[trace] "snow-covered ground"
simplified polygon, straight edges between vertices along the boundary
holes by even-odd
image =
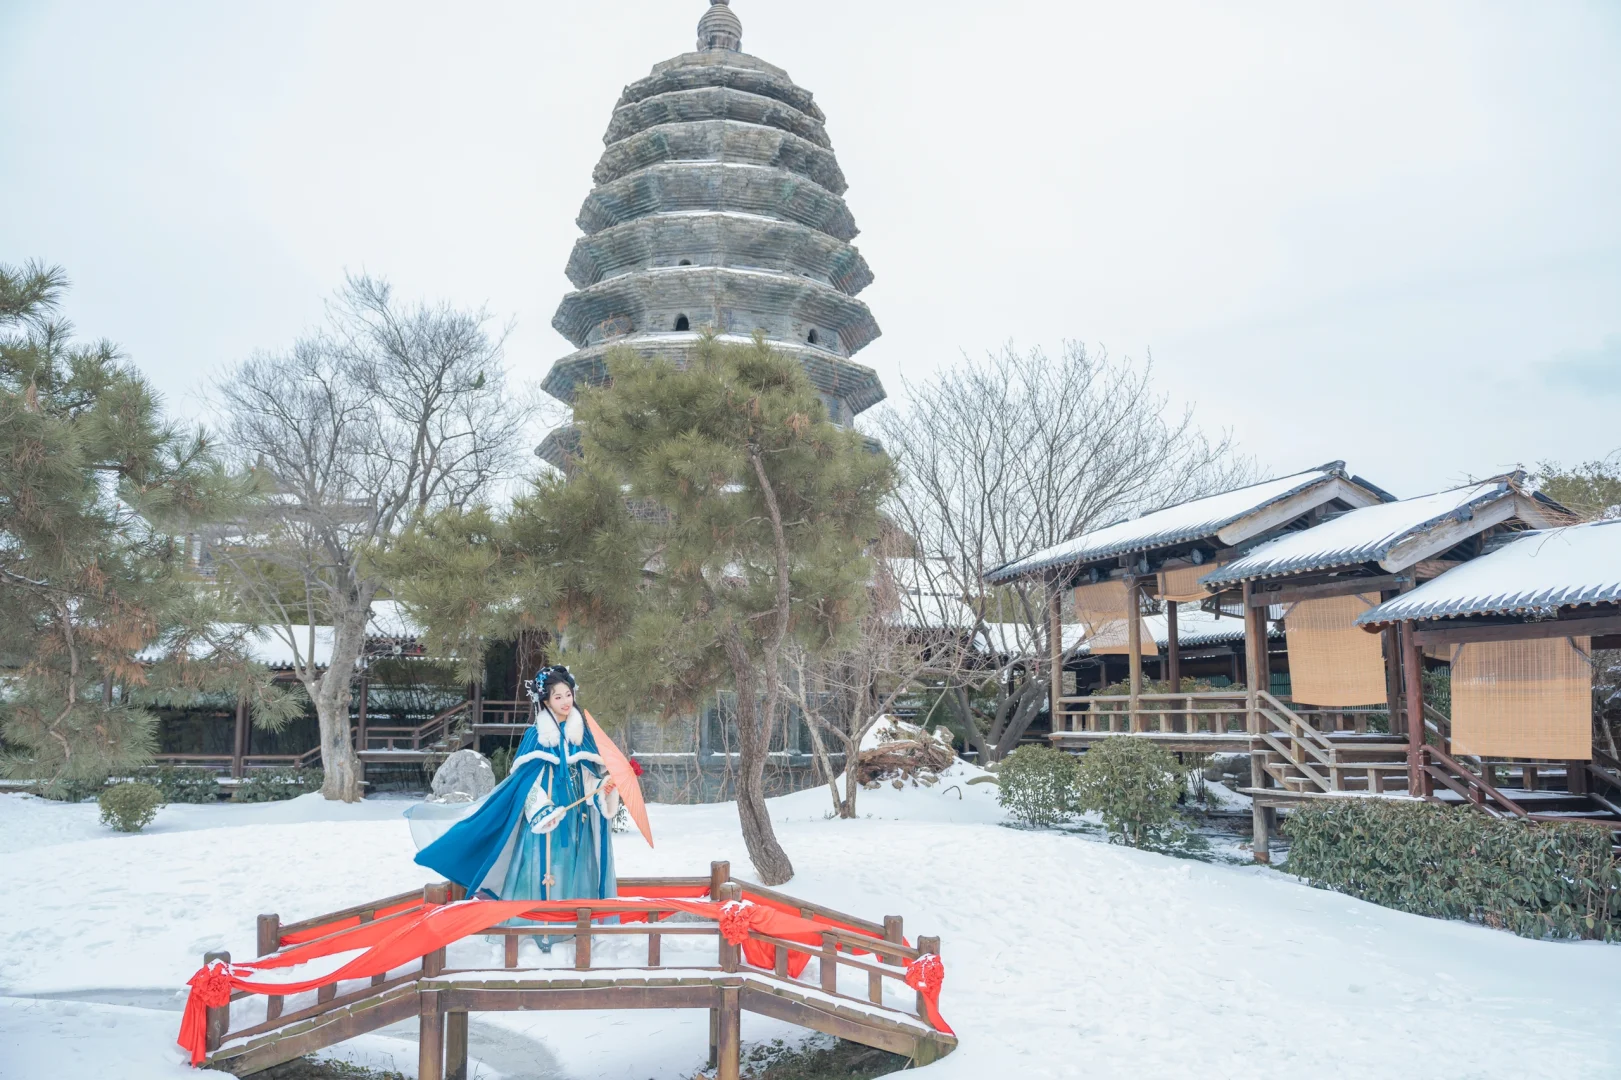
[[[961,783],[972,771],[960,765],[938,787],[862,792],[860,820],[829,820],[824,789],[773,800],[779,834],[798,871],[788,891],[869,917],[904,914],[909,935],[941,934],[948,975],[941,1005],[962,1046],[928,1073],[948,1077],[1369,1077],[1423,1069],[1452,1077],[1621,1076],[1621,946],[1526,941],[1498,931],[1413,917],[1303,886],[1275,870],[1177,859],[1110,846],[1071,832],[1034,832],[1007,827],[990,786]],[[169,806],[143,835],[119,836],[97,824],[94,804],[71,806],[0,794],[0,845],[7,878],[0,916],[0,1077],[45,1080],[148,1080],[191,1075],[173,1044],[185,982],[210,948],[252,956],[256,913],[274,911],[291,920],[421,885],[399,799],[342,806],[311,796],[278,805]],[[479,1077],[658,1080],[693,1077],[706,1053],[706,1015],[694,1012],[490,1014],[474,1017],[471,1039]],[[621,874],[704,874],[711,859],[728,858],[741,877],[749,868],[731,805],[650,807],[658,850],[629,833],[616,837]],[[339,1056],[414,1073],[414,1033],[403,1025],[349,1044]],[[744,1040],[767,1040],[797,1030],[745,1014]]]

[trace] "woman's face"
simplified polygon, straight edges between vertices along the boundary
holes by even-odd
[[[565,683],[558,683],[552,687],[546,700],[547,706],[555,717],[560,720],[565,719],[571,711],[574,700],[573,690]]]

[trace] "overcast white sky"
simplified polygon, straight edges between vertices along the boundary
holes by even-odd
[[[1621,445],[1621,3],[1596,2],[1096,3],[1083,0],[734,0],[747,50],[785,68],[822,103],[876,283],[864,293],[885,334],[857,357],[877,368],[894,396],[962,353],[1079,339],[1139,358],[1151,350],[1164,386],[1278,472],[1336,459],[1403,496],[1526,462],[1601,457]],[[3,2],[0,32],[0,262],[36,257],[65,265],[75,283],[68,311],[84,334],[116,339],[181,413],[205,417],[199,386],[255,349],[283,347],[315,319],[346,268],[387,275],[408,293],[479,304],[517,322],[508,353],[513,376],[534,383],[570,346],[550,328],[580,207],[618,91],[656,62],[689,49],[704,0],[490,3]]]

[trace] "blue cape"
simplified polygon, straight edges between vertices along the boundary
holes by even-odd
[[[482,884],[500,887],[500,882],[486,883],[486,878],[506,850],[516,828],[529,829],[522,813],[533,784],[544,784],[555,808],[570,805],[583,794],[574,787],[571,770],[563,763],[577,760],[581,768],[601,777],[606,771],[596,764],[597,746],[588,724],[579,745],[570,745],[561,724],[557,747],[541,747],[536,726],[531,723],[520,742],[514,761],[536,750],[559,759],[557,764],[536,757],[517,767],[484,799],[482,805],[417,854],[414,862],[434,870],[471,893]],[[577,814],[570,814],[554,833],[554,844],[564,848],[579,844],[596,842],[598,874],[597,897],[613,895],[610,830],[606,821],[600,829],[580,831]],[[592,756],[580,762],[584,753]]]

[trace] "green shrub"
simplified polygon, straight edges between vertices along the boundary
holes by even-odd
[[[1019,746],[1001,764],[997,772],[998,802],[1024,824],[1037,827],[1050,826],[1066,819],[1073,813],[1078,765],[1076,759],[1064,751],[1036,745]]]
[[[32,793],[49,800],[73,803],[82,802],[89,798],[98,796],[106,787],[106,778],[90,780],[64,778],[52,781],[40,781],[34,784],[31,789]]]
[[[153,820],[158,810],[164,804],[163,795],[156,786],[141,782],[126,782],[111,786],[102,791],[98,799],[101,822],[123,832],[130,833],[139,832]]]
[[[514,753],[511,747],[498,747],[489,757],[496,783],[501,783],[506,778],[510,771]]]
[[[1184,790],[1183,777],[1184,769],[1170,753],[1144,739],[1123,735],[1105,739],[1091,747],[1080,761],[1077,787],[1079,808],[1099,812],[1111,839],[1138,847],[1165,843],[1180,829],[1176,806]]]
[[[1479,922],[1530,937],[1621,939],[1621,875],[1606,827],[1579,822],[1539,823],[1489,817],[1475,810],[1430,803],[1356,799],[1317,804],[1292,812],[1284,827],[1290,842],[1287,869],[1310,883],[1414,914]]]
[[[324,772],[319,769],[286,769],[253,770],[232,792],[232,802],[252,803],[287,800],[320,789],[324,780]]]
[[[164,766],[160,768],[144,771],[140,776],[141,781],[157,786],[167,804],[185,803],[202,804],[215,802],[219,795],[219,786],[214,771],[205,769]]]

